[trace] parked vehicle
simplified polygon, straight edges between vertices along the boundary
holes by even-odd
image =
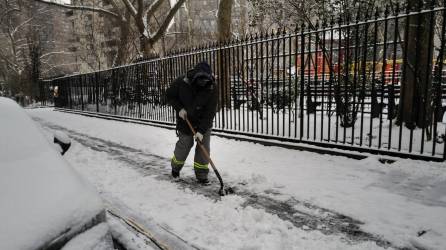
[[[68,164],[57,150],[46,138],[42,132],[20,106],[12,100],[0,97],[0,222],[0,249],[12,249],[16,250],[27,249],[85,249],[113,249],[113,244],[106,218],[105,210],[101,199],[93,187],[79,176]],[[67,137],[57,135],[57,141],[62,144],[67,143]]]

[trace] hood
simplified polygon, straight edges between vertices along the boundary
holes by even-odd
[[[212,75],[212,70],[210,65],[206,62],[201,62],[197,64],[196,64],[193,69],[189,70],[187,73],[187,77],[190,82],[193,83],[198,79],[201,78],[206,78],[213,81],[214,83],[214,78]]]

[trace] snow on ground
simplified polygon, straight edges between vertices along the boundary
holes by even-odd
[[[382,237],[400,247],[417,245],[433,249],[443,249],[446,245],[446,175],[445,163],[434,163],[401,159],[392,164],[381,164],[375,156],[360,161],[351,159],[273,147],[267,147],[252,143],[212,137],[211,154],[224,179],[234,182],[245,182],[251,191],[261,193],[273,191],[282,194],[278,198],[286,199],[290,197],[341,213],[364,222],[362,229]],[[324,235],[318,231],[307,231],[260,209],[241,206],[243,199],[239,195],[228,196],[217,202],[187,190],[179,190],[172,183],[158,180],[152,176],[145,176],[104,152],[95,151],[75,142],[65,157],[73,167],[95,184],[99,191],[120,200],[133,209],[169,227],[183,238],[203,249],[371,249],[380,248],[372,242],[363,242],[352,245],[336,235]],[[77,132],[107,140],[167,158],[171,157],[176,137],[174,131],[149,126],[90,118],[43,109],[27,111],[42,124],[55,124]],[[189,176],[193,170],[187,166],[184,170]],[[418,238],[417,232],[428,231]],[[189,167],[192,162],[191,156],[187,162]],[[164,165],[168,171],[169,162]]]

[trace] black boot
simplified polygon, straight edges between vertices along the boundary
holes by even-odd
[[[196,176],[197,182],[201,184],[205,184],[209,183],[208,178],[209,169],[194,168],[194,171]]]
[[[172,172],[171,173],[173,178],[179,178],[180,174],[180,172],[173,169],[172,168]]]
[[[202,185],[208,185],[209,184],[209,180],[207,179],[197,179],[197,182]]]
[[[182,169],[183,165],[184,164],[179,164],[174,161],[175,157],[173,157],[171,161],[171,168],[172,172],[171,170],[172,177],[176,179],[177,178],[179,178],[181,169]]]

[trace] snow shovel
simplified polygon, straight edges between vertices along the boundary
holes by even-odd
[[[220,188],[219,193],[220,196],[223,196],[227,194],[231,194],[235,192],[234,191],[231,187],[225,187],[222,179],[210,156],[208,152],[201,142],[199,140],[195,140],[197,141],[197,144],[205,157],[209,162],[211,165],[214,172],[219,180],[220,184]],[[187,117],[185,119],[188,125],[194,136],[195,136],[196,132]]]

